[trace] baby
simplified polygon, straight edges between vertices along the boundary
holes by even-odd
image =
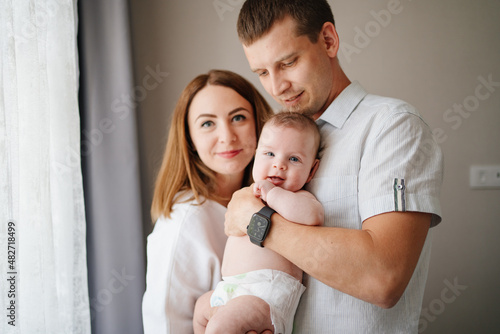
[[[200,297],[196,304],[193,322],[195,333],[243,333],[251,329],[261,331],[274,328],[274,333],[292,333],[294,315],[301,296],[305,288],[302,284],[302,270],[280,255],[268,249],[259,247],[252,243],[248,236],[238,237],[230,236],[226,244],[222,267],[223,281],[218,284],[215,290],[207,293]],[[310,118],[299,113],[281,112],[270,118],[264,126],[258,143],[253,170],[254,185],[253,190],[255,196],[260,197],[268,206],[286,219],[296,223],[311,225],[322,225],[324,212],[319,201],[310,193],[302,189],[313,177],[319,165],[318,154],[320,143],[320,135],[316,123]],[[219,306],[215,312],[212,308]]]

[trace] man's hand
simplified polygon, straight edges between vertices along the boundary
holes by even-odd
[[[253,185],[253,191],[255,196],[260,198],[264,201],[267,202],[267,195],[271,189],[272,189],[276,186],[270,182],[266,180],[258,180],[260,181],[256,181]]]
[[[261,200],[254,196],[253,191],[253,186],[252,186],[236,191],[233,195],[231,200],[228,205],[227,211],[225,215],[225,233],[229,236],[241,236],[246,235],[246,228],[248,225],[253,214],[259,211],[264,205]]]

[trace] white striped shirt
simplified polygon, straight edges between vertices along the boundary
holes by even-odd
[[[365,219],[382,213],[396,211],[414,211],[432,213],[431,227],[441,222],[441,212],[439,200],[443,169],[443,160],[441,150],[433,139],[431,130],[412,106],[400,100],[367,94],[359,84],[354,82],[339,95],[317,121],[321,131],[323,150],[319,168],[313,180],[308,184],[307,189],[314,194],[325,208],[325,226],[360,229]],[[428,236],[415,271],[407,288],[397,305],[390,309],[384,309],[345,294],[330,287],[305,274],[304,283],[307,288],[301,300],[295,319],[295,333],[305,334],[312,333],[418,333],[418,323],[427,275],[431,243],[431,230]],[[316,256],[328,256],[328,248],[324,247],[325,252]]]

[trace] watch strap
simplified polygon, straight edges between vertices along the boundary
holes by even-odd
[[[264,206],[258,213],[270,219],[272,214],[277,212],[268,206]]]

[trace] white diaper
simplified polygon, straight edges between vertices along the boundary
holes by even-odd
[[[294,316],[301,296],[306,289],[299,281],[292,276],[284,272],[270,269],[264,269],[253,271],[239,275],[227,277],[223,277],[223,281],[219,282],[212,295],[210,302],[212,307],[225,305],[230,300],[239,296],[248,295],[252,295],[260,298],[268,303],[270,307],[271,319],[275,329],[274,334],[288,334],[292,333]]]

